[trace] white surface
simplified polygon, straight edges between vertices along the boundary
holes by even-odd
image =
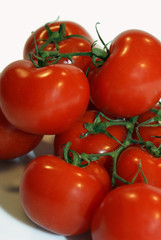
[[[0,71],[2,71],[5,66],[14,61],[22,58],[23,48],[27,38],[29,37],[30,33],[46,23],[55,20],[59,15],[61,20],[69,20],[77,22],[86,28],[93,37],[94,39],[98,39],[95,29],[96,22],[101,22],[98,26],[101,35],[105,42],[108,42],[113,39],[116,35],[125,30],[135,28],[144,30],[149,32],[160,39],[161,39],[161,31],[160,24],[161,20],[160,7],[160,0],[137,0],[133,1],[125,0],[107,0],[103,1],[87,0],[75,1],[77,0],[49,0],[45,1],[37,0],[30,0],[26,1],[20,0],[6,0],[1,2],[0,27],[1,32],[0,43],[0,54],[1,58],[0,63]],[[18,191],[20,179],[23,170],[28,161],[34,157],[33,152],[29,155],[17,160],[7,162],[1,161],[0,164],[0,239],[5,240],[51,240],[60,240],[64,239],[73,240],[91,240],[90,234],[86,234],[82,236],[67,238],[55,235],[41,229],[32,223],[25,215],[21,206]],[[44,140],[36,149],[36,155],[52,153],[52,145]]]

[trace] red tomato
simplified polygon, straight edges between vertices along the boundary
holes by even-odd
[[[1,75],[0,89],[1,89],[0,97],[2,110],[7,119],[16,127],[24,131],[39,134],[56,134],[62,132],[73,125],[76,120],[83,115],[87,108],[89,100],[89,83],[84,73],[78,68],[71,65],[59,64],[48,66],[41,68],[35,68],[31,62],[27,60],[19,60],[8,65],[3,71]]]
[[[127,185],[123,186],[111,191],[105,198],[98,209],[97,209],[92,222],[91,233],[92,231],[92,240],[103,240],[107,239],[112,240],[159,240],[161,239],[161,190],[147,184],[142,183],[138,184]]]
[[[85,167],[84,166],[84,170],[89,172],[93,174],[101,183],[104,188],[105,193],[109,192],[112,188],[111,179],[109,175],[108,173],[107,175],[107,170],[97,162],[95,160],[94,162],[90,162],[90,164]]]
[[[161,167],[160,169],[161,163],[161,157],[157,158],[153,156],[146,150],[138,146],[132,146],[127,148],[120,154],[120,155],[117,162],[117,174],[128,181],[131,182],[134,177],[138,171],[139,163],[141,163],[141,168],[149,184],[153,185],[157,187],[161,188],[161,177],[160,179],[161,171]],[[144,182],[143,176],[142,175],[140,171],[136,178],[135,182]],[[121,186],[122,183],[118,181],[117,184]]]
[[[143,127],[139,127],[139,133],[141,137],[144,141],[150,141],[158,148],[161,143],[161,138],[157,138],[156,136],[161,137],[161,126],[153,127],[155,126],[150,127],[146,127],[141,126]],[[156,114],[153,112],[149,111],[140,115],[138,119],[138,124],[140,124],[152,118],[152,117],[156,117]],[[135,130],[133,137],[136,139],[138,139],[138,137]],[[158,103],[154,108],[156,109],[160,109],[160,107]],[[153,122],[152,125],[158,122]]]
[[[147,111],[159,101],[161,94],[161,70],[160,66],[161,46],[160,41],[148,33],[138,30],[128,30],[118,35],[112,42],[110,46],[110,55],[102,67],[96,70],[93,69],[89,74],[89,78],[91,90],[91,99],[98,109],[106,114],[109,114],[118,117],[131,117],[139,115]]]
[[[70,236],[82,233],[89,230],[92,218],[95,210],[102,201],[105,196],[105,188],[95,174],[92,168],[86,171],[85,169],[69,164],[63,160],[54,156],[41,156],[31,161],[29,165],[26,167],[21,180],[20,189],[20,197],[24,209],[29,218],[37,224],[48,230],[58,234]],[[109,184],[107,181],[107,190]]]
[[[67,143],[68,142],[72,142],[71,149],[81,154],[82,153],[93,154],[111,152],[118,148],[121,145],[116,141],[102,133],[98,134],[91,134],[84,138],[80,138],[80,135],[87,132],[87,130],[84,126],[85,123],[93,123],[97,113],[97,111],[91,110],[90,110],[85,113],[81,119],[71,128],[64,132],[55,136],[54,143],[54,148],[55,152],[54,153],[59,156],[63,156],[63,144]],[[111,135],[115,136],[121,143],[125,139],[127,131],[125,127],[121,126],[111,126],[106,129]],[[106,157],[101,157],[99,161],[102,165],[109,170],[111,170],[112,164],[112,158],[109,156],[104,156]],[[105,121],[105,119],[101,117],[102,121]]]
[[[68,21],[57,21],[59,22],[54,22],[49,24],[49,26],[52,32],[58,31],[59,30],[60,24],[65,23],[66,27],[66,36],[71,35],[80,35],[88,39],[90,40],[88,41],[79,37],[73,37],[63,40],[59,43],[59,52],[61,53],[82,52],[90,52],[91,50],[91,45],[93,41],[92,38],[88,32],[80,25],[76,23]],[[76,56],[72,58],[73,62],[74,65],[80,68],[85,72],[89,66],[92,62],[91,58],[87,56]],[[27,40],[25,44],[24,49],[23,55],[24,59],[29,59],[29,52],[34,52],[35,54],[35,45],[33,44],[34,40],[34,35],[32,34]],[[38,28],[35,32],[35,39],[48,39],[48,35],[44,25],[43,27]],[[50,43],[44,50],[49,51],[54,51],[55,49],[55,45]],[[65,58],[60,59],[60,63],[64,63],[71,64],[71,61]],[[44,43],[44,41],[37,41],[38,47],[38,48],[42,46]]]
[[[1,110],[0,111],[0,160],[7,160],[19,157],[26,154],[32,150],[38,145],[41,140],[43,136],[41,135],[36,135],[27,133],[19,130],[10,124],[4,116]]]

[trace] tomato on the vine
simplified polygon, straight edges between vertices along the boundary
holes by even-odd
[[[136,183],[140,182],[144,182],[145,180],[143,176],[143,173],[148,183],[154,186],[161,188],[161,177],[160,179],[161,171],[161,167],[160,169],[161,163],[161,157],[156,158],[146,150],[142,148],[139,146],[130,146],[123,151],[118,158],[117,165],[117,174],[121,177],[130,182],[132,181],[134,177],[136,177],[134,182]],[[117,185],[122,185],[122,182],[117,180]],[[139,170],[139,163],[142,171],[143,172],[139,171]]]
[[[153,125],[156,124],[157,124],[161,121],[155,121],[150,123],[151,127],[148,123],[144,125],[145,126],[140,126],[138,129],[139,134],[141,138],[145,141],[150,141],[157,147],[159,147],[161,143],[161,124],[157,126]],[[150,110],[146,112],[140,115],[139,114],[138,120],[138,124],[135,126],[137,127],[139,123],[140,124],[145,123],[143,122],[148,121],[152,118],[153,118],[157,117],[156,113]],[[154,109],[158,110],[160,109],[160,105],[158,104],[154,106]],[[135,130],[133,136],[136,139],[138,139],[137,133]],[[146,126],[147,124],[148,124],[148,126]]]
[[[83,116],[83,117],[76,122],[73,126],[66,131],[62,133],[55,136],[54,143],[54,153],[58,156],[62,156],[63,154],[63,144],[65,144],[68,142],[72,142],[71,149],[74,150],[79,153],[95,154],[111,152],[118,148],[120,145],[120,143],[108,136],[103,133],[93,134],[91,134],[81,139],[81,135],[86,133],[88,132],[84,125],[86,123],[93,123],[98,112],[94,110],[88,110]],[[123,142],[126,137],[127,129],[123,126],[110,126],[106,128],[107,131],[121,142]],[[112,167],[112,158],[109,156],[102,156],[98,161],[107,169],[110,171]],[[106,119],[102,117],[101,118],[102,121],[106,121]]]
[[[62,53],[84,52],[90,52],[91,50],[91,46],[93,41],[92,38],[88,32],[82,26],[77,23],[70,21],[59,21],[48,24],[48,26],[52,32],[58,32],[61,24],[65,24],[66,30],[65,36],[74,35],[80,35],[85,38],[77,37],[72,37],[61,40],[58,44],[59,44],[59,52]],[[45,40],[49,38],[49,37],[46,29],[45,26],[38,28],[27,40],[24,47],[23,55],[24,59],[29,59],[29,52],[35,52],[34,36],[35,34],[36,43],[39,49],[45,42],[44,40]],[[59,62],[59,63],[72,64],[80,68],[85,72],[92,62],[92,59],[88,56],[73,56],[72,61],[66,58],[62,58]],[[49,43],[45,48],[44,50],[49,51],[53,51],[56,49],[54,43]]]
[[[55,156],[46,156],[48,155],[38,157],[31,161],[26,167],[22,176],[20,187],[20,197],[24,209],[29,218],[37,224],[50,231],[63,235],[70,236],[79,234],[89,230],[93,215],[96,209],[102,201],[109,190],[110,183],[107,171],[104,169],[100,170],[101,165],[96,164],[86,170],[87,169],[74,166]],[[98,172],[104,175],[99,176]],[[101,177],[104,176],[104,179]]]
[[[59,64],[47,66],[40,68],[35,68],[31,62],[27,60],[20,60],[10,64],[2,71],[0,79],[0,98],[2,111],[9,122],[19,129],[36,134],[57,134],[66,130],[74,124],[76,120],[82,116],[86,110],[89,102],[89,85],[88,80],[82,70],[72,65]]]
[[[9,123],[3,114],[1,110],[0,111],[0,160],[8,160],[23,156],[32,150],[39,144],[42,139],[43,135],[36,135],[24,132],[19,130]]]
[[[160,66],[161,46],[160,41],[150,34],[140,30],[128,30],[118,35],[111,43],[109,50],[109,56],[103,65],[103,66],[96,69],[92,69],[89,73],[88,77],[89,77],[91,92],[91,99],[98,109],[106,114],[112,115],[116,117],[131,117],[139,115],[147,111],[159,101],[161,94],[161,70]]]
[[[115,189],[108,193],[103,201],[96,211],[93,218],[91,230],[93,240],[103,240],[107,239],[112,240],[155,240],[160,240],[161,238],[161,190],[157,188],[144,183],[137,183],[139,184],[125,185]]]

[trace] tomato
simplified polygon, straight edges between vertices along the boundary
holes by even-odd
[[[93,154],[111,152],[118,148],[120,145],[119,143],[108,136],[102,133],[98,134],[93,134],[89,135],[84,138],[80,138],[80,135],[87,132],[87,130],[84,126],[85,123],[93,123],[97,113],[97,111],[92,110],[88,110],[83,116],[82,118],[75,123],[75,125],[64,132],[55,136],[54,143],[54,153],[59,156],[63,156],[63,144],[67,143],[68,142],[72,142],[71,149],[76,151],[81,154],[82,153]],[[121,126],[111,126],[106,129],[111,135],[115,136],[121,143],[125,139],[127,131],[125,127]],[[99,161],[104,167],[110,171],[112,166],[112,159],[110,156],[100,157]],[[102,122],[106,120],[102,117]]]
[[[110,183],[107,181],[107,189],[105,194],[105,186],[98,178],[93,167],[86,171],[85,168],[74,166],[55,156],[40,156],[31,161],[24,171],[20,185],[20,198],[24,209],[29,218],[37,224],[46,229],[52,232],[63,235],[70,236],[79,234],[89,230],[92,218],[95,210],[102,201],[107,193]]]
[[[111,179],[109,175],[108,173],[107,175],[107,170],[101,165],[96,161],[92,162],[89,163],[91,164],[88,164],[85,168],[84,166],[84,170],[89,172],[93,174],[101,183],[104,188],[105,193],[109,192],[112,188]]]
[[[148,151],[138,146],[131,146],[127,148],[120,154],[120,155],[117,162],[117,174],[128,181],[131,182],[137,172],[139,167],[139,163],[141,163],[141,168],[149,184],[153,185],[157,187],[161,188],[161,177],[160,179],[161,171],[160,167],[161,165],[161,157],[155,158],[157,157],[152,156]],[[142,176],[141,172],[139,172],[136,178],[135,182],[144,182],[143,176]],[[118,185],[122,184],[121,182],[117,182]]]
[[[155,240],[161,240],[161,223],[160,219],[161,213],[161,190],[157,188],[143,183],[139,184],[126,185],[113,190],[107,194],[100,206],[96,211],[93,218],[91,230],[93,240],[103,240],[107,239],[112,240]]]
[[[144,141],[150,141],[158,148],[161,143],[161,138],[158,137],[161,137],[161,126],[157,126],[155,127],[153,126],[149,127],[151,126],[146,127],[146,125],[139,127],[139,133],[141,137]],[[140,124],[146,121],[151,119],[152,118],[158,116],[155,113],[149,110],[149,111],[146,112],[140,115],[139,116],[138,120],[138,124]],[[138,139],[138,137],[136,131],[134,131],[133,137],[136,139]],[[154,105],[154,109],[160,109],[160,107],[158,103],[155,107]],[[156,124],[159,122],[154,122],[150,124],[152,125]]]
[[[109,49],[110,53],[109,57],[105,62],[102,67],[91,70],[88,77],[90,82],[91,92],[91,100],[98,109],[106,114],[112,115],[116,117],[131,117],[139,115],[147,111],[159,101],[161,94],[161,70],[160,66],[161,46],[160,41],[150,34],[140,30],[128,30],[121,33],[112,41]]]
[[[26,154],[32,150],[39,144],[42,139],[43,136],[41,135],[36,135],[27,133],[19,130],[10,124],[4,116],[1,110],[0,111],[0,160],[7,160],[16,158],[22,156]]]
[[[91,50],[91,45],[93,41],[92,38],[88,32],[80,25],[74,22],[68,21],[58,21],[56,22],[50,23],[49,26],[52,32],[58,31],[61,24],[65,23],[66,28],[66,32],[65,36],[74,35],[80,35],[88,39],[89,39],[89,41],[85,39],[78,37],[73,37],[66,39],[62,40],[59,44],[59,52],[62,53],[84,52],[90,52]],[[88,56],[76,56],[72,58],[73,62],[66,58],[61,58],[60,63],[74,64],[75,66],[80,67],[85,73],[89,66],[92,62],[91,58]],[[27,40],[24,47],[23,55],[24,59],[29,59],[29,52],[34,52],[35,54],[35,45],[33,44],[34,40],[34,35],[32,34]],[[48,35],[44,25],[43,27],[38,28],[35,32],[35,39],[38,40],[43,39],[48,39]],[[44,50],[49,51],[54,51],[55,49],[55,45],[50,43],[47,46]],[[44,41],[37,41],[38,48],[40,48],[44,43]]]
[[[58,64],[39,68],[35,68],[31,62],[27,60],[19,60],[10,64],[2,71],[0,82],[0,98],[2,111],[9,122],[19,129],[36,134],[56,134],[62,132],[73,125],[76,120],[83,115],[87,108],[89,100],[89,85],[88,80],[83,72],[78,68],[72,65]]]

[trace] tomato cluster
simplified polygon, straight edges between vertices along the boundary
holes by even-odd
[[[161,105],[159,101],[161,96],[161,71],[160,66],[161,42],[149,33],[139,30],[128,30],[121,33],[112,40],[109,47],[101,40],[104,48],[98,48],[90,35],[83,27],[76,23],[68,21],[57,21],[38,28],[27,40],[24,47],[23,58],[8,65],[2,72],[0,76],[0,159],[12,159],[24,155],[36,147],[44,135],[55,135],[53,146],[53,155],[43,155],[32,160],[26,167],[22,175],[20,186],[20,198],[25,212],[32,221],[51,232],[67,236],[77,235],[91,230],[92,240],[118,239],[161,240],[161,182],[160,178],[161,152]]]

